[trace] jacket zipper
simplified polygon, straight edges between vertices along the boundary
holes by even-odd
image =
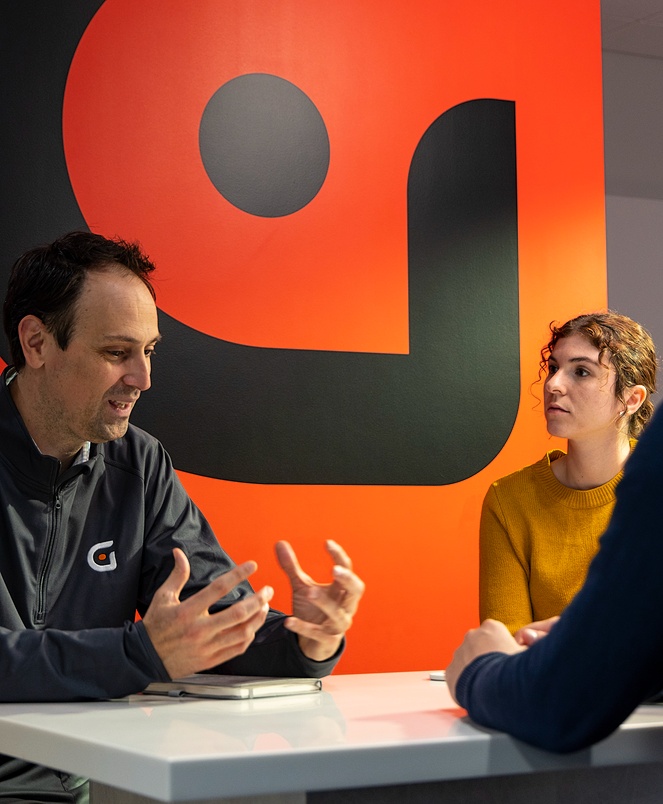
[[[39,577],[37,589],[37,594],[35,606],[35,624],[39,625],[44,623],[46,618],[46,594],[47,584],[57,537],[59,528],[61,506],[62,507],[59,491],[56,491],[54,496],[53,505],[53,515],[45,552],[45,557]]]

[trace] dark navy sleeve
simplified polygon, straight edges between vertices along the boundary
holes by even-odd
[[[549,635],[526,651],[512,656],[493,652],[477,658],[462,673],[457,684],[457,698],[473,720],[482,725],[501,730],[538,747],[564,753],[585,747],[609,735],[642,701],[663,688],[663,482],[663,411],[658,411],[625,467],[624,477],[617,490],[617,502],[609,527],[601,539],[600,549],[589,570],[586,582]]]
[[[0,697],[1,702],[69,701],[119,697],[141,691],[151,680],[168,680],[168,675],[150,641],[142,623],[127,622],[124,627],[73,631],[24,629],[15,631],[0,628],[0,677],[3,681]]]

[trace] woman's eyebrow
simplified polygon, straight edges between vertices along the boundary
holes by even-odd
[[[578,356],[569,359],[569,362],[586,362],[599,366],[602,364],[597,360],[589,357],[583,356]]]
[[[585,356],[574,356],[576,357],[569,358],[567,362],[573,363],[577,363],[584,362],[600,367],[605,365],[600,361],[596,359]],[[558,365],[557,359],[553,357],[549,357],[547,361],[549,365],[551,364]]]

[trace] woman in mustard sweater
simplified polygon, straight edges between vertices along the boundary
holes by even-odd
[[[579,316],[558,327],[551,325],[551,339],[541,352],[541,371],[544,375],[544,410],[549,434],[567,439],[567,452],[552,450],[536,463],[492,483],[484,501],[480,532],[480,617],[503,621],[512,633],[529,623],[559,615],[582,585],[590,562],[597,551],[599,538],[607,526],[615,503],[615,490],[636,438],[654,412],[650,396],[656,389],[656,353],[651,337],[636,321],[610,311]]]

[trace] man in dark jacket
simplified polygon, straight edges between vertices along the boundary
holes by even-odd
[[[301,570],[290,544],[277,543],[277,556],[293,587],[293,615],[288,617],[268,607],[273,591],[269,586],[254,592],[247,580],[257,567],[252,561],[236,566],[224,552],[204,517],[185,492],[161,443],[128,421],[141,392],[150,388],[151,357],[159,340],[155,294],[149,278],[154,267],[136,245],[79,231],[23,255],[13,267],[4,308],[4,322],[13,362],[2,374],[0,389],[0,701],[58,701],[116,697],[142,691],[148,683],[216,668],[223,672],[259,675],[324,676],[333,670],[364,587],[352,570],[350,559],[339,545],[329,540],[326,547],[335,566],[330,584],[316,584]],[[8,759],[0,767],[0,798],[64,801],[84,800],[85,786],[79,779]]]

